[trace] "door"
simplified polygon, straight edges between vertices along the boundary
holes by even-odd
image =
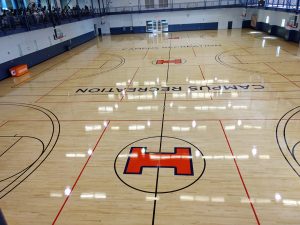
[[[228,29],[232,29],[232,21],[228,21]]]

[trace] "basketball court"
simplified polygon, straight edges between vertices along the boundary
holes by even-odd
[[[9,224],[28,224],[32,225],[49,224],[88,225],[97,224],[111,225],[122,224],[134,225],[149,224],[161,225],[224,224],[299,224],[300,218],[300,77],[300,54],[298,45],[263,33],[246,29],[107,36],[96,39],[32,68],[30,75],[3,80],[0,84],[0,205]]]

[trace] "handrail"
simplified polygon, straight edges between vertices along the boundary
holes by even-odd
[[[95,17],[102,16],[102,15],[98,9],[82,10],[58,11],[52,11],[52,19],[49,11],[23,15],[23,13],[19,15],[14,15],[8,14],[0,17],[0,36],[5,36],[11,33],[22,32],[27,31],[44,28],[53,26],[57,26],[63,24],[70,23],[78,21]]]
[[[201,0],[203,1],[193,2],[180,3],[166,4],[162,4],[156,5],[158,4],[148,5],[144,5],[124,6],[120,6],[114,7],[110,6],[106,8],[106,12],[108,13],[127,12],[148,11],[159,10],[186,9],[199,8],[211,7],[216,6],[214,7],[220,6],[220,7],[224,6],[239,5],[245,5],[245,0]]]

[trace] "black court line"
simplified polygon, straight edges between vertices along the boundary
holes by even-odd
[[[246,84],[244,83],[251,84],[281,84],[290,83],[290,81],[270,81],[254,82],[243,81],[239,82],[231,82],[230,83],[220,82],[208,85],[233,85]],[[60,89],[65,88],[82,88],[86,87],[87,88],[91,87],[91,85],[82,85],[78,86],[77,84],[73,85],[66,85]],[[36,89],[49,88],[53,88],[53,86],[49,87],[50,86],[38,86],[34,87],[15,87],[13,88],[24,89]],[[193,86],[193,84],[183,83],[169,83],[169,86],[173,86],[177,85],[184,86]],[[110,88],[113,86],[111,85],[104,85],[98,84],[101,85],[101,88]],[[300,76],[300,74],[285,74],[285,76]],[[300,82],[300,80],[295,80],[292,82]],[[146,87],[145,85],[141,85],[138,87]],[[194,66],[197,67],[199,67],[199,65]],[[135,67],[130,67],[133,68],[137,68]],[[63,81],[61,80],[56,80],[59,81]],[[53,82],[51,81],[46,81],[49,82]],[[206,85],[202,85],[200,86],[204,86]],[[204,78],[203,78],[204,80],[206,79]]]
[[[157,170],[156,182],[155,193],[154,203],[153,210],[152,221],[152,225],[156,224],[155,223],[155,218],[157,202],[158,187],[159,179],[159,175],[160,167],[158,167]],[[163,133],[165,117],[165,113],[166,103],[167,94],[165,91],[164,96],[163,113],[161,125],[160,143],[159,149],[159,153],[161,153],[162,141],[163,137]],[[171,55],[171,39],[170,41],[169,54],[168,58],[167,75],[166,79],[166,83],[168,83],[169,74],[170,64],[169,59],[170,61]],[[171,35],[172,37],[172,34]]]
[[[88,95],[93,96],[107,96],[107,94],[100,93],[98,94],[92,93],[94,94],[88,93],[90,94],[56,94],[58,95],[53,94],[44,96],[44,95],[4,95],[0,95],[0,97],[55,97],[60,97],[73,96],[75,97],[80,96],[84,96]],[[242,93],[283,93],[296,92],[300,92],[300,90],[296,90],[278,91],[265,91],[262,89],[259,91],[250,91],[252,90],[241,92]],[[195,91],[191,93],[207,93],[209,92],[203,91]],[[230,94],[233,92],[228,91],[224,91],[223,94],[226,93]],[[187,93],[187,91],[179,91],[176,93]],[[116,93],[110,92],[118,96],[117,94],[122,94],[120,93]],[[165,93],[169,95],[175,94],[170,92],[171,93]],[[211,93],[220,93],[216,91],[214,92],[211,91]],[[148,94],[155,93],[149,91]],[[164,91],[160,91],[162,92],[158,92],[158,94],[160,93],[164,93]],[[133,94],[139,94],[139,92],[137,92]],[[237,91],[239,90],[234,90]]]
[[[226,55],[225,54],[241,49],[235,48],[237,49],[233,49],[227,50],[217,54],[215,57],[215,61],[219,63],[219,64],[231,69],[233,69],[241,71],[253,73],[262,74],[274,75],[274,73],[272,73],[265,71],[261,71],[253,69],[250,69],[242,68],[235,65],[247,65],[250,63],[239,63],[241,64],[233,63],[227,63],[221,58]],[[256,65],[258,64],[262,65],[266,65],[265,62],[257,62],[252,64],[252,65]],[[281,63],[279,62],[270,62],[273,63]],[[275,74],[280,75],[277,71]],[[228,56],[230,56],[229,54]]]
[[[12,86],[11,88],[13,88],[17,87],[17,86],[27,82],[28,81],[29,81],[36,77],[42,73],[51,69],[54,67],[55,67],[71,57],[75,56],[75,55],[79,54],[79,52],[75,53],[77,52],[72,52],[71,54],[70,52],[71,56],[67,56],[66,54],[66,57],[60,61],[48,67],[47,67],[33,76],[34,77],[29,77],[29,78],[24,80],[24,81],[19,82],[19,83]]]
[[[56,146],[58,139],[60,135],[60,124],[59,120],[55,114],[49,110],[40,106],[35,105],[31,104],[19,103],[0,103],[0,105],[10,105],[28,108],[36,110],[40,112],[49,118],[48,123],[50,120],[52,126],[51,137],[50,136],[48,142],[45,147],[45,145],[43,141],[38,138],[30,136],[2,136],[5,137],[13,137],[32,138],[38,140],[42,145],[42,151],[38,158],[33,162],[26,168],[9,178],[15,177],[13,181],[12,181],[1,190],[0,191],[0,199],[4,198],[7,195],[16,188],[22,183],[36,170],[37,170],[48,157]],[[1,182],[5,180],[0,181]]]
[[[20,174],[17,178],[4,188],[0,190],[0,192],[4,191],[7,188],[15,181],[21,176],[29,170],[39,158],[40,157],[42,156],[45,150],[45,146],[42,140],[38,138],[30,136],[19,136],[16,135],[12,136],[0,136],[1,137],[12,138],[16,137],[20,137],[20,139],[29,138],[34,139],[40,142],[42,146],[42,150],[41,153],[38,158],[25,168],[18,172],[17,172],[14,174],[1,180],[0,181],[1,182],[5,181],[14,177]],[[6,150],[8,151],[11,149]],[[3,155],[2,153],[1,157]]]
[[[118,100],[113,100],[115,101],[109,100],[98,100],[84,101],[78,100],[80,101],[39,101],[39,103],[52,104],[63,104],[70,103],[68,104],[81,103],[115,103],[120,101]],[[269,98],[253,99],[247,98],[249,99],[244,98],[240,99],[229,99],[224,98],[214,99],[216,101],[270,101],[270,102],[274,101],[279,102],[277,101],[292,100],[299,100],[300,98],[283,98],[277,97],[279,98],[272,98],[274,99]],[[201,99],[201,98],[197,99],[185,99],[187,100],[179,99],[174,99],[166,100],[166,102],[204,102],[211,101],[211,99],[205,98]],[[144,99],[138,100],[128,100],[128,98],[126,103],[139,103],[143,102]],[[163,100],[152,99],[146,99],[150,102],[161,102],[165,100],[161,99]]]
[[[101,133],[92,151],[92,153],[88,158],[81,170],[75,181],[75,182],[72,187],[71,190],[70,194],[66,197],[63,203],[55,217],[52,223],[52,225],[56,224],[56,223],[64,208],[68,201],[71,196],[72,193],[76,187],[77,184],[82,175],[86,168],[86,167],[88,164],[100,142],[100,141],[109,127],[111,122],[111,120],[109,120],[108,119],[107,124],[104,129]],[[130,83],[126,86],[129,87],[132,83],[134,78],[139,70],[139,66],[131,79]],[[118,101],[120,102],[124,101],[123,100],[123,98]]]
[[[287,120],[284,126],[284,131],[283,129],[284,137],[284,141],[286,146],[288,150],[291,154],[293,158],[298,165],[299,166],[300,166],[299,162],[296,157],[295,154],[295,150],[296,146],[300,143],[300,141],[299,141],[291,148],[288,143],[287,138],[287,131],[286,133],[287,125],[288,125],[290,120],[296,115],[299,114],[300,110],[298,110],[290,116]]]
[[[292,84],[297,87],[300,88],[300,87],[296,82],[291,80],[281,73],[275,69],[267,63],[263,63],[267,66],[268,66],[268,67],[279,75],[286,79],[287,80]]]
[[[299,169],[297,168],[300,166],[300,165],[295,155],[295,149],[298,144],[299,144],[299,140],[292,148],[292,150],[288,144],[287,139],[286,132],[286,128],[288,124],[293,117],[300,112],[300,106],[298,106],[290,110],[282,116],[278,123],[276,127],[276,133],[275,133],[277,144],[284,158],[292,169],[297,175],[299,178],[300,176]],[[292,163],[288,158],[288,154],[286,154],[284,150],[282,144],[281,146],[279,138],[283,138],[284,141],[290,156],[291,156],[297,165],[298,167],[296,167],[292,164]],[[284,123],[283,132],[280,128],[281,123],[282,125],[282,121],[286,121]],[[289,116],[289,118],[285,119],[284,118],[286,117]],[[289,115],[292,114],[291,116]]]
[[[21,137],[16,141],[3,152],[0,156],[0,158],[7,152],[15,145],[23,138]],[[16,136],[16,135],[15,134],[15,136]]]

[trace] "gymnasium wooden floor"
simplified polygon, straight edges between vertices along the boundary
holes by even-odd
[[[94,40],[30,69],[32,74],[23,77],[7,79],[0,82],[0,205],[9,225],[28,225],[54,224],[77,225],[144,225],[148,224],[167,225],[279,224],[300,224],[300,52],[297,44],[281,40],[259,32],[238,29],[233,30],[186,32],[153,35],[147,34],[108,36]]]

